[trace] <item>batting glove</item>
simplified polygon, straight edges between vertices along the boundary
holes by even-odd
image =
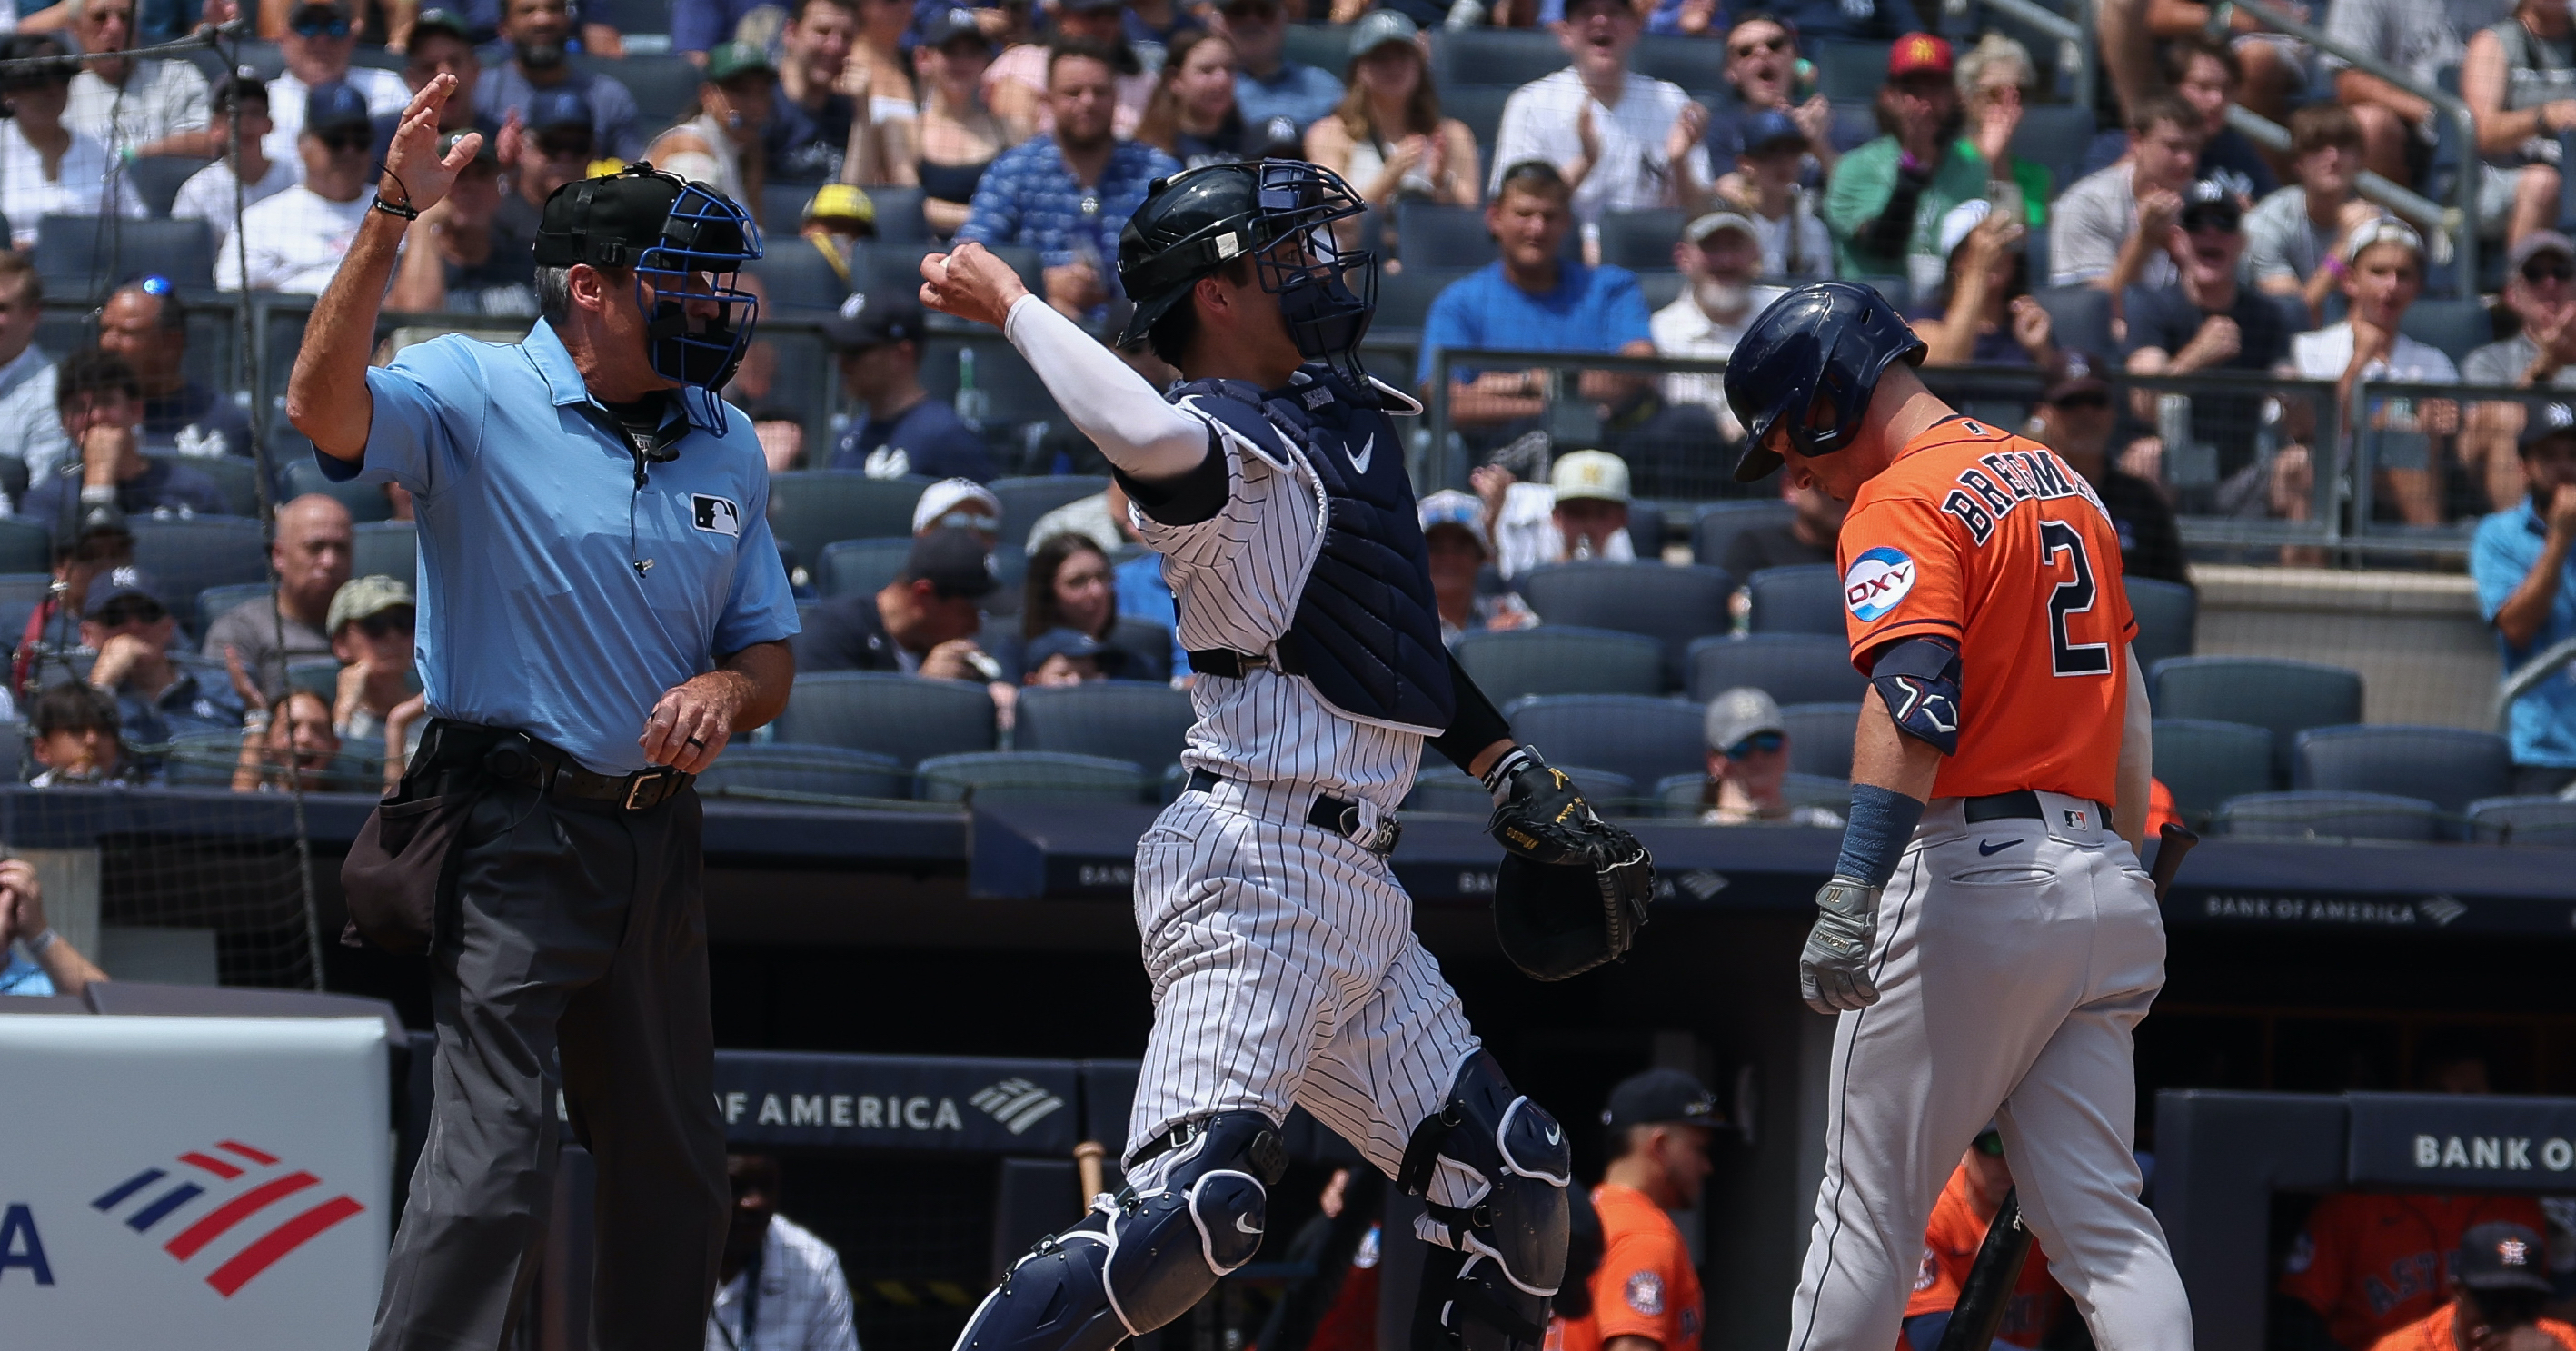
[[[1876,911],[1883,888],[1836,876],[1823,885],[1817,896],[1818,915],[1800,957],[1800,993],[1809,1007],[1822,1014],[1863,1009],[1877,1002],[1879,993],[1867,971],[1874,942]]]

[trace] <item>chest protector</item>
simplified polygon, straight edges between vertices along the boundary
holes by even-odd
[[[1432,735],[1446,730],[1454,712],[1454,696],[1402,441],[1387,414],[1320,363],[1303,369],[1309,381],[1271,392],[1242,381],[1204,379],[1181,386],[1172,396],[1223,425],[1279,464],[1303,463],[1323,492],[1322,539],[1277,652],[1279,670],[1306,678],[1329,707],[1353,719]]]

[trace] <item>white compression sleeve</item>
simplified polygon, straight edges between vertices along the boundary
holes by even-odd
[[[1173,407],[1141,376],[1110,350],[1033,294],[1015,301],[1006,317],[1005,335],[1027,360],[1068,417],[1119,469],[1139,479],[1174,478],[1198,466],[1211,450],[1209,425]]]

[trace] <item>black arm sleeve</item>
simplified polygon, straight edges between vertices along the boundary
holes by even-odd
[[[1450,653],[1447,658],[1453,686],[1454,713],[1448,730],[1430,740],[1430,745],[1459,768],[1473,774],[1471,766],[1476,756],[1496,741],[1511,739],[1508,723]]]
[[[1195,467],[1173,478],[1139,479],[1112,465],[1113,474],[1122,488],[1146,515],[1167,526],[1189,525],[1212,519],[1223,507],[1231,495],[1227,459],[1214,426],[1210,426],[1208,452]]]

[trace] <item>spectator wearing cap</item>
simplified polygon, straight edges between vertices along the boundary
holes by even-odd
[[[919,380],[924,315],[916,300],[900,290],[851,294],[824,324],[826,338],[833,344],[844,392],[861,407],[862,416],[831,450],[829,468],[858,469],[881,479],[915,475],[988,481],[1000,473],[982,437],[946,401],[932,397]]]
[[[186,458],[257,454],[248,419],[236,401],[185,376],[188,341],[185,312],[165,278],[153,277],[118,287],[98,314],[98,350],[122,359],[134,372],[142,400],[141,440],[145,452],[175,454]]]
[[[43,318],[43,285],[28,254],[0,248],[0,456],[13,457],[29,467],[31,481],[35,465],[53,463],[66,453],[67,446],[55,408],[57,377],[56,362],[32,341]],[[8,509],[23,512],[23,503],[9,503]]]
[[[1217,31],[1188,28],[1173,38],[1158,76],[1156,90],[1137,129],[1136,139],[1174,157],[1186,169],[1259,158],[1259,146],[1235,102],[1236,59],[1230,40]]]
[[[1116,295],[1114,267],[1119,232],[1143,200],[1152,181],[1180,172],[1178,162],[1150,145],[1123,139],[1113,130],[1115,59],[1110,48],[1069,40],[1052,49],[1047,70],[1047,100],[1055,115],[1054,131],[1031,138],[1003,154],[984,174],[957,242],[1036,248],[1043,268],[1042,289],[1048,304],[1078,321],[1095,320]]]
[[[2458,383],[2460,374],[2447,354],[2401,333],[2402,320],[2424,286],[2424,245],[2414,229],[2385,216],[2355,233],[2346,245],[2348,318],[2324,329],[2292,337],[2287,373],[2304,380],[2333,381],[2337,408],[2350,408],[2355,386],[2364,381]],[[2441,523],[2429,437],[2458,431],[2459,405],[2446,399],[2373,399],[2364,413],[2375,434],[2375,458],[2381,485],[2408,524],[2429,526]],[[2307,445],[2288,446],[2274,458],[2271,505],[2275,514],[2296,520],[2308,519],[2313,493],[2313,461]],[[2303,442],[2314,437],[2304,400],[2288,400],[2292,433]]]
[[[34,248],[41,219],[49,215],[96,217],[109,214],[137,219],[147,213],[139,197],[125,187],[123,174],[110,175],[111,153],[103,143],[74,129],[64,120],[74,67],[67,60],[59,65],[32,69],[0,79],[0,91],[13,111],[0,122],[0,213],[10,222],[15,248],[22,252]],[[19,61],[67,57],[62,42],[48,35],[20,33],[0,44],[0,59]]]
[[[272,125],[267,84],[253,75],[234,75],[213,87],[211,135],[228,153],[188,177],[175,196],[170,215],[175,219],[198,219],[207,222],[215,238],[217,258],[230,251],[229,239],[235,218],[237,186],[240,208],[251,207],[298,184],[301,176],[301,164],[291,158],[271,158],[264,147]],[[238,164],[249,180],[237,180],[232,152],[238,137]]]
[[[1514,348],[1581,353],[1651,355],[1654,349],[1649,315],[1635,275],[1619,267],[1590,265],[1565,257],[1564,240],[1574,225],[1571,188],[1550,162],[1532,159],[1510,167],[1485,212],[1487,229],[1496,240],[1501,257],[1438,293],[1427,314],[1415,378],[1427,397],[1435,352],[1442,348]],[[1537,417],[1547,408],[1546,372],[1539,370],[1481,370],[1453,367],[1450,372],[1453,419],[1464,427],[1490,427]],[[1635,378],[1588,371],[1579,378],[1583,396],[1597,403],[1608,403],[1636,384]]]
[[[2576,128],[2576,83],[2571,83],[2571,66],[2576,60],[2576,28],[2560,0],[2520,0],[2502,20],[2469,37],[2459,75],[2459,94],[2471,111],[2480,158],[2478,210],[2482,234],[2512,243],[2556,224],[2560,206],[2562,134]]]
[[[1770,694],[1758,688],[1740,687],[1723,691],[1710,701],[1703,719],[1707,777],[1702,793],[1699,821],[1708,825],[1785,825],[1841,829],[1843,816],[1823,806],[1791,803],[1784,794],[1790,762],[1789,735],[1777,704]]]
[[[853,0],[799,0],[784,31],[772,109],[764,134],[764,155],[770,182],[821,183],[840,179],[858,105],[851,96],[836,91],[858,38],[859,16]]]
[[[81,644],[97,653],[86,681],[117,700],[122,741],[134,747],[159,747],[189,732],[228,730],[241,726],[243,707],[235,692],[221,678],[203,679],[170,652],[177,624],[151,577],[130,565],[114,568],[92,583],[82,614]]]
[[[1724,38],[1726,45],[1724,76],[1730,97],[1712,111],[1707,139],[1713,166],[1722,172],[1735,165],[1753,142],[1751,124],[1771,113],[1788,117],[1799,136],[1796,182],[1807,188],[1820,188],[1837,163],[1843,147],[1834,142],[1832,105],[1822,92],[1799,80],[1796,36],[1786,22],[1771,12],[1755,9],[1731,14]],[[1719,189],[1742,201],[1742,190],[1729,183],[1730,175],[1719,180]],[[1777,135],[1766,123],[1765,136]],[[1682,13],[1687,16],[1693,8],[1685,3]]]
[[[1123,34],[1124,0],[1057,0],[1050,17],[1050,38],[1012,45],[990,63],[983,77],[985,103],[1010,129],[1014,143],[1055,130],[1057,113],[1051,90],[1055,52],[1072,45],[1108,63],[1112,78],[1112,129],[1118,137],[1132,137],[1156,84],[1154,74],[1146,70]]]
[[[2183,206],[2182,192],[2191,185],[2203,136],[2201,115],[2178,95],[2164,94],[2142,101],[2130,115],[2130,148],[2124,159],[2076,182],[2057,198],[2049,239],[2051,286],[2090,284],[2110,291],[2116,302],[2130,284],[2161,288],[2172,283],[2177,273],[2165,244]]]
[[[510,231],[533,238],[542,221],[544,203],[562,186],[599,172],[614,172],[619,165],[594,159],[599,147],[590,106],[575,90],[557,87],[533,92],[517,129],[506,126],[497,140],[497,152],[512,187],[495,216]]]
[[[341,739],[395,752],[389,758],[399,759],[415,744],[426,706],[415,667],[416,604],[410,583],[389,576],[371,575],[349,580],[333,597],[327,621],[333,656],[341,662],[330,711],[332,728]]]
[[[2535,407],[2519,435],[2519,462],[2528,487],[2522,502],[2481,519],[2472,540],[2469,563],[2482,614],[2495,629],[2506,673],[2576,633],[2576,465],[2576,414],[2566,402]],[[2510,708],[2508,724],[2518,793],[2555,793],[2576,779],[2576,682],[2560,674],[2519,697]]]
[[[1627,528],[1631,495],[1629,467],[1617,456],[1602,451],[1575,451],[1556,459],[1547,484],[1517,483],[1509,470],[1497,465],[1485,465],[1472,472],[1471,483],[1484,506],[1500,576],[1508,580],[1540,565],[1582,560],[1635,561],[1636,555]]]
[[[2000,1125],[1990,1122],[1969,1144],[1933,1206],[1924,1237],[1922,1263],[1905,1304],[1900,1345],[1932,1347],[1941,1343],[1961,1301],[1962,1291],[1999,1208],[2015,1186]],[[2057,1334],[2070,1323],[2071,1301],[2050,1275],[2046,1254],[2034,1249],[2020,1265],[2020,1275],[2005,1295],[1993,1345],[2012,1349],[2058,1344]]]
[[[1024,686],[1064,686],[1114,678],[1125,669],[1126,654],[1119,649],[1103,643],[1090,635],[1068,628],[1054,628],[1029,640],[1025,650],[1020,683]]]
[[[1650,1069],[1615,1085],[1601,1115],[1611,1159],[1590,1197],[1601,1226],[1602,1256],[1589,1281],[1590,1310],[1583,1318],[1560,1320],[1546,1341],[1562,1351],[1699,1351],[1706,1321],[1701,1285],[1688,1246],[1669,1212],[1697,1209],[1711,1164],[1707,1153],[1714,1128],[1725,1123],[1711,1094],[1692,1075],[1673,1069]]]
[[[2452,1299],[2434,1311],[2381,1337],[2371,1351],[2475,1351],[2479,1348],[2512,1349],[2547,1347],[2555,1351],[2576,1351],[2576,1325],[2543,1315],[2543,1309],[2554,1305],[2555,1286],[2540,1232],[2508,1221],[2472,1226],[2463,1236],[2461,1247],[2447,1262],[2445,1286]]]
[[[2272,371],[2289,352],[2290,332],[2277,303],[2239,282],[2246,243],[2238,197],[2222,183],[2204,180],[2191,185],[2166,245],[2177,279],[2165,287],[2132,286],[2126,294],[2127,368],[2137,374],[2181,375],[2204,370]],[[2191,392],[2188,434],[2195,447],[2214,448],[2217,477],[2234,476],[2253,458],[2264,400],[2255,393],[2211,389]],[[2139,389],[2132,393],[2132,414],[2154,426],[2160,390]],[[2164,446],[2165,463],[2174,464],[2183,447]]]
[[[998,587],[988,551],[965,530],[939,529],[916,537],[900,574],[877,593],[826,600],[816,606],[793,645],[799,672],[842,670],[893,671],[930,678],[982,681],[999,677],[1000,668],[973,640],[983,623],[980,601]]]
[[[215,275],[218,288],[318,294],[327,286],[354,243],[360,225],[371,209],[369,178],[373,132],[365,99],[349,85],[326,85],[310,93],[293,149],[304,169],[302,182],[241,212],[242,248],[227,250],[216,258]]]
[[[87,61],[72,79],[63,120],[73,130],[106,146],[111,154],[208,157],[222,153],[221,144],[208,134],[208,81],[192,62],[181,60],[139,60],[127,55]],[[93,55],[125,52],[136,46],[137,0],[73,0],[70,32],[83,53]]]
[[[1707,213],[1689,222],[1673,252],[1685,282],[1678,298],[1650,315],[1650,333],[1657,356],[1716,361],[1728,358],[1755,316],[1783,293],[1778,288],[1756,285],[1754,279],[1767,271],[1759,225],[1733,210]],[[1744,432],[1723,392],[1720,375],[1702,373],[1676,373],[1662,377],[1663,398],[1707,407],[1727,442],[1741,441]]]
[[[1734,171],[1720,180],[1717,197],[1750,223],[1760,246],[1760,274],[1808,279],[1826,279],[1835,275],[1832,235],[1814,211],[1813,198],[1800,179],[1809,157],[1807,134],[1789,114],[1765,110],[1741,126],[1742,147],[1733,158]]]
[[[77,617],[85,606],[89,585],[98,575],[133,561],[133,538],[123,514],[111,506],[91,507],[71,529],[54,531],[51,578],[54,583],[30,613],[17,642],[7,687],[0,696],[32,691],[41,683],[38,675],[45,658],[78,647]]]
[[[455,11],[440,7],[421,10],[413,21],[403,48],[405,60],[402,76],[406,88],[415,94],[443,72],[456,79],[456,94],[440,107],[439,126],[443,133],[481,131],[489,141],[496,139],[500,125],[478,114],[472,99],[481,71],[467,18]],[[374,116],[375,154],[379,160],[390,143],[399,118],[399,110]]]
[[[709,182],[758,217],[766,170],[763,153],[767,122],[774,110],[777,73],[765,52],[747,44],[731,41],[709,52],[693,113],[654,140],[641,157],[687,180]]]
[[[1893,44],[1887,77],[1874,106],[1881,135],[1841,156],[1827,186],[1823,216],[1836,241],[1836,273],[1845,278],[1902,276],[1921,198],[1949,155],[1961,123],[1952,51],[1945,39],[1918,33]]]
[[[2532,389],[2576,389],[2576,276],[2576,244],[2552,229],[2526,233],[2510,250],[2503,301],[2518,322],[2513,336],[2482,345],[2466,354],[2460,364],[2463,382],[2470,386],[2508,386]],[[2503,510],[2522,498],[2523,472],[2512,447],[2527,416],[2524,404],[2494,400],[2472,404],[2466,410],[2460,442],[2461,459],[2482,479],[2492,506]]]
[[[2046,230],[2055,177],[2046,167],[2011,153],[2008,148],[2037,80],[2033,61],[2020,43],[1999,34],[1988,34],[1958,60],[1954,76],[1964,114],[1964,125],[1919,200],[1909,241],[1907,276],[1918,296],[1938,286],[1948,255],[1939,248],[1940,227],[1954,208],[1967,200],[2008,201],[2017,195],[2022,204],[2019,218],[2031,233]]]
[[[1286,59],[1287,19],[1279,0],[1226,0],[1218,6],[1217,28],[1233,46],[1237,60],[1236,103],[1247,123],[1258,126],[1279,118],[1286,118],[1301,134],[1333,112],[1345,96],[1342,82],[1323,69]]]
[[[2271,294],[2301,296],[2307,304],[2311,324],[2322,322],[2326,300],[2339,283],[2343,247],[2350,233],[2383,213],[2377,205],[2356,196],[2355,184],[2364,164],[2360,128],[2349,110],[2335,103],[2299,109],[2289,120],[2292,183],[2263,198],[2246,218],[2247,267],[2257,288]]]
[[[1973,199],[1955,206],[1942,222],[1937,244],[1947,265],[1930,297],[1909,311],[1915,327],[1927,347],[1925,366],[1989,365],[2045,366],[2056,357],[2054,330],[2049,313],[2030,294],[2025,224],[2014,216],[1996,213],[1986,199]]]
[[[1514,592],[1484,582],[1495,556],[1485,520],[1485,506],[1473,495],[1456,490],[1443,490],[1423,496],[1417,505],[1444,642],[1453,644],[1467,632],[1488,629],[1516,629],[1536,623],[1536,617]]]
[[[572,68],[567,50],[573,26],[566,0],[504,0],[500,35],[507,47],[506,59],[483,70],[472,97],[476,114],[492,123],[505,124],[516,111],[526,127],[535,132],[557,121],[559,113],[541,117],[533,105],[540,92],[566,90],[578,95],[589,114],[593,153],[630,161],[642,156],[644,142],[635,99],[627,87],[608,75]]]
[[[1001,501],[990,489],[972,479],[952,476],[927,486],[916,504],[912,519],[912,534],[917,537],[941,529],[963,530],[989,552],[998,545],[1003,513]]]
[[[2183,548],[2172,504],[2157,485],[2123,470],[2113,459],[2110,444],[2117,419],[2103,361],[2092,353],[2072,349],[2062,354],[2041,397],[2029,430],[2030,438],[2049,447],[2092,486],[2120,541],[2124,576],[2189,584]]]
[[[1024,584],[1020,629],[1023,644],[1054,629],[1071,629],[1125,653],[1123,671],[1111,673],[1119,678],[1159,681],[1170,679],[1175,638],[1168,625],[1119,612],[1108,552],[1087,534],[1069,533],[1039,539],[1030,553]]]
[[[120,358],[94,348],[74,353],[63,362],[56,380],[56,410],[67,445],[79,447],[79,457],[64,456],[42,480],[33,483],[19,513],[54,529],[67,528],[85,506],[107,503],[131,516],[223,514],[225,505],[220,488],[204,471],[172,460],[146,457],[141,448],[142,393],[133,369]]]
[[[923,189],[923,217],[932,233],[943,238],[954,234],[968,219],[975,192],[986,170],[1015,141],[1006,122],[985,104],[985,75],[994,62],[993,41],[971,8],[945,7],[930,19],[913,54],[923,95],[916,123],[917,155],[913,163],[888,165],[887,181],[908,182]]]
[[[1714,182],[1705,136],[1710,112],[1676,85],[1632,70],[1629,60],[1641,33],[1643,0],[1572,0],[1554,29],[1572,64],[1519,88],[1507,99],[1497,133],[1488,192],[1500,196],[1505,172],[1527,160],[1550,163],[1571,189],[1570,208],[1590,239],[1604,213],[1670,207],[1696,212],[1706,206]]]
[[[862,189],[847,183],[821,184],[799,215],[799,237],[823,256],[846,287],[866,280],[854,271],[859,247],[877,234],[875,203]]]
[[[534,238],[500,213],[504,198],[499,162],[489,137],[478,144],[447,196],[409,225],[401,261],[385,305],[394,310],[461,313],[532,320],[540,311],[535,287]],[[470,132],[448,132],[439,141],[442,152],[453,150]]]
[[[211,621],[200,648],[202,656],[243,672],[235,683],[253,703],[278,697],[286,687],[286,667],[294,661],[334,655],[328,631],[329,608],[352,574],[353,523],[346,507],[329,495],[312,492],[281,505],[267,562],[278,583],[274,597],[247,601]]]
[[[1482,196],[1475,136],[1461,120],[1443,117],[1416,23],[1401,11],[1381,8],[1365,15],[1353,29],[1347,73],[1349,84],[1337,107],[1307,128],[1305,158],[1340,175],[1384,220],[1407,200],[1456,206],[1477,206]],[[1355,218],[1335,225],[1345,247],[1357,244],[1363,221]]]
[[[330,86],[344,86],[359,95],[361,120],[399,113],[411,96],[402,76],[395,71],[352,65],[357,35],[350,8],[339,0],[305,0],[289,10],[286,29],[279,39],[285,69],[269,83],[271,130],[262,147],[270,159],[294,160],[315,93]],[[341,112],[335,103],[326,107],[336,118]]]

